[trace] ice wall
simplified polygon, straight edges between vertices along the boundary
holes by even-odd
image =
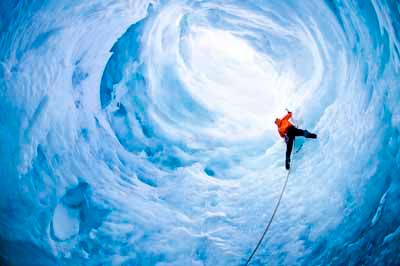
[[[379,1],[255,1],[133,1],[21,1],[3,0],[0,4],[0,154],[0,264],[9,265],[239,265],[244,263],[257,242],[272,212],[284,181],[284,143],[277,134],[273,120],[284,113],[285,107],[291,109],[299,126],[317,132],[318,140],[298,141],[288,186],[278,213],[252,265],[400,265],[400,185],[399,181],[400,145],[399,75],[400,69],[400,3],[393,0]]]

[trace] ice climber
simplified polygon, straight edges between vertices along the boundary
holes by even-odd
[[[275,123],[277,125],[279,134],[282,138],[284,138],[287,145],[285,166],[288,171],[290,168],[290,156],[292,151],[293,145],[294,140],[296,136],[303,136],[307,138],[313,138],[313,139],[317,138],[317,135],[306,130],[299,129],[294,126],[289,120],[292,116],[292,114],[289,110],[287,114],[281,119],[276,118]]]

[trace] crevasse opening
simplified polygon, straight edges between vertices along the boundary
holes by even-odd
[[[26,2],[7,0],[0,3],[0,91],[2,99],[0,122],[0,186],[0,258],[3,265],[75,265],[243,265],[261,235],[279,196],[286,174],[284,167],[285,145],[277,133],[274,119],[285,114],[285,107],[293,111],[295,124],[318,133],[318,140],[297,139],[289,182],[277,214],[251,265],[400,265],[399,170],[399,83],[400,55],[399,34],[400,4],[394,1],[245,1],[96,1],[81,3],[64,1]]]

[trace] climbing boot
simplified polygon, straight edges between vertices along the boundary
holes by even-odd
[[[288,171],[290,168],[290,158],[286,158],[285,167]]]
[[[304,133],[304,137],[309,138],[317,139],[315,138],[317,138],[317,135],[313,133],[308,132],[310,131],[305,130]]]

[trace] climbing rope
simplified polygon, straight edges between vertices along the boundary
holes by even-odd
[[[286,179],[281,192],[278,200],[272,215],[262,235],[253,251],[250,256],[247,260],[245,264],[245,266],[249,265],[250,262],[253,257],[261,244],[265,236],[269,229],[276,214],[278,209],[284,193],[287,185],[290,173],[290,168],[287,174]],[[295,143],[294,141],[293,145],[293,147]],[[293,158],[293,153],[292,156]]]

